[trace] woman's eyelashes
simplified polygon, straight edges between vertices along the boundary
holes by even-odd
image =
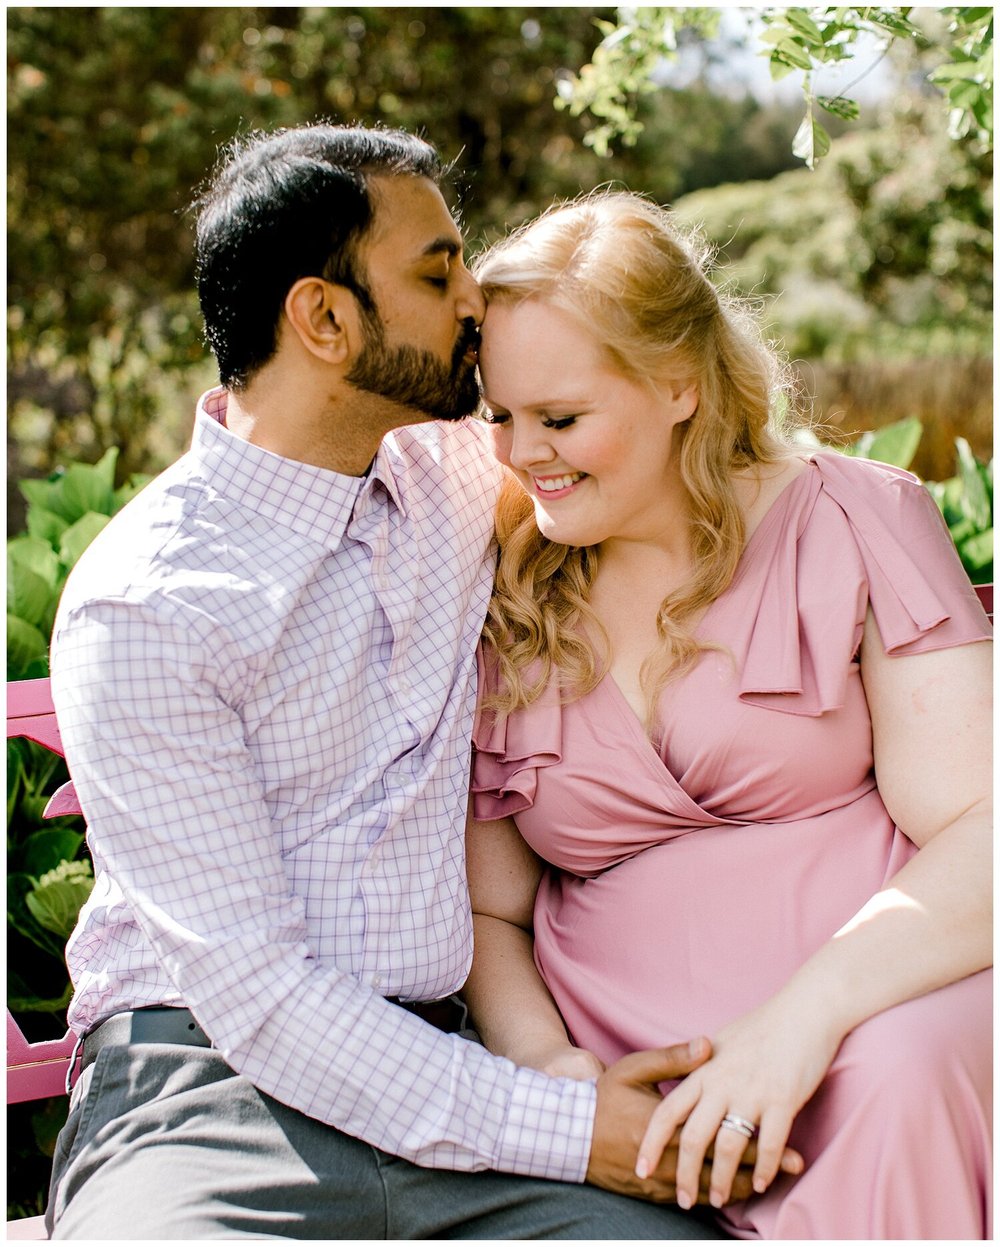
[[[541,416],[540,420],[543,427],[557,431],[571,427],[579,417],[575,414],[562,417]],[[506,424],[510,419],[510,413],[493,409],[483,406],[482,411],[482,417],[488,424],[499,425]]]

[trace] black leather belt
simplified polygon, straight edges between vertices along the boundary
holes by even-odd
[[[115,1014],[96,1027],[84,1037],[82,1048],[81,1071],[92,1063],[101,1049],[107,1045],[123,1046],[136,1043],[160,1043],[206,1047],[211,1047],[211,1041],[188,1009],[176,1007],[151,1007]]]
[[[467,1011],[463,1003],[455,995],[441,1000],[429,1002],[416,1002],[404,1001],[390,996],[389,1001],[418,1016],[445,1033],[453,1033],[464,1029],[467,1024]]]
[[[81,1070],[92,1064],[101,1048],[109,1045],[123,1046],[138,1043],[161,1043],[202,1047],[212,1047],[211,1041],[188,1009],[179,1007],[150,1007],[115,1014],[96,1027],[83,1038]],[[390,1002],[420,1017],[440,1030],[451,1033],[463,1029],[466,1013],[464,1006],[455,996],[443,1000],[431,1002],[410,1002],[388,997]]]

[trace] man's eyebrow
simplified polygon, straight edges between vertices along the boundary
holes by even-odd
[[[463,249],[462,244],[451,237],[442,236],[427,245],[420,254],[424,256],[432,256],[441,253],[445,253],[451,257],[461,254]]]

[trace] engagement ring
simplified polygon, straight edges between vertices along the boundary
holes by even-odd
[[[737,1132],[743,1135],[748,1139],[753,1139],[757,1133],[757,1127],[751,1122],[745,1118],[735,1114],[727,1114],[721,1122],[720,1129],[726,1128]]]

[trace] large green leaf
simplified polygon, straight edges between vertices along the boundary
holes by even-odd
[[[114,506],[114,471],[118,453],[117,447],[111,447],[97,464],[72,464],[64,471],[55,473],[44,481],[21,481],[21,491],[30,504],[45,509],[72,524],[91,511],[110,515]]]
[[[875,460],[905,469],[909,468],[922,436],[922,424],[918,418],[908,418],[879,429],[866,431],[847,451],[854,456]]]
[[[8,979],[7,1007],[14,1013],[47,1013],[58,1014],[64,1012],[73,996],[73,986],[69,983],[60,996],[52,998],[45,998],[31,993],[30,988],[27,983],[11,974]]]
[[[959,476],[963,486],[962,507],[964,513],[980,531],[985,530],[992,525],[992,505],[991,492],[988,488],[984,469],[977,461],[966,439],[960,437],[955,439],[959,463]]]
[[[46,829],[32,833],[23,844],[21,864],[23,870],[32,876],[39,877],[56,868],[64,861],[73,861],[85,839],[82,834],[68,828],[46,828]]]
[[[91,511],[84,515],[63,533],[59,546],[59,556],[66,568],[72,568],[84,551],[109,522],[110,516]]]
[[[32,678],[30,671],[33,663],[46,661],[48,650],[48,640],[37,628],[18,617],[7,613],[7,659],[8,679],[19,679]]]
[[[26,526],[29,534],[44,541],[53,548],[57,547],[60,537],[68,526],[68,522],[60,516],[37,505],[33,505],[28,508],[26,519]]]
[[[963,564],[976,583],[988,583],[992,578],[993,548],[993,529],[991,528],[971,537],[961,543],[958,550]]]
[[[7,912],[8,924],[43,951],[60,960],[64,957],[65,937],[61,937],[39,924],[27,905],[27,896],[33,892],[36,886],[36,879],[22,872],[10,872],[7,877]]]
[[[60,568],[59,561],[50,543],[40,537],[31,535],[25,536],[21,535],[10,539],[7,544],[8,569],[13,562],[20,567],[29,569],[53,587],[57,584],[60,576]]]
[[[15,560],[8,559],[6,601],[8,616],[13,616],[39,630],[45,630],[55,599],[52,587],[44,578],[31,569],[18,564]]]
[[[79,911],[93,889],[94,879],[89,862],[64,861],[42,876],[35,887],[25,895],[25,902],[29,911],[41,927],[58,935],[65,941],[75,927]]]
[[[114,492],[113,512],[116,513],[137,495],[153,477],[147,474],[134,474],[129,480]]]

